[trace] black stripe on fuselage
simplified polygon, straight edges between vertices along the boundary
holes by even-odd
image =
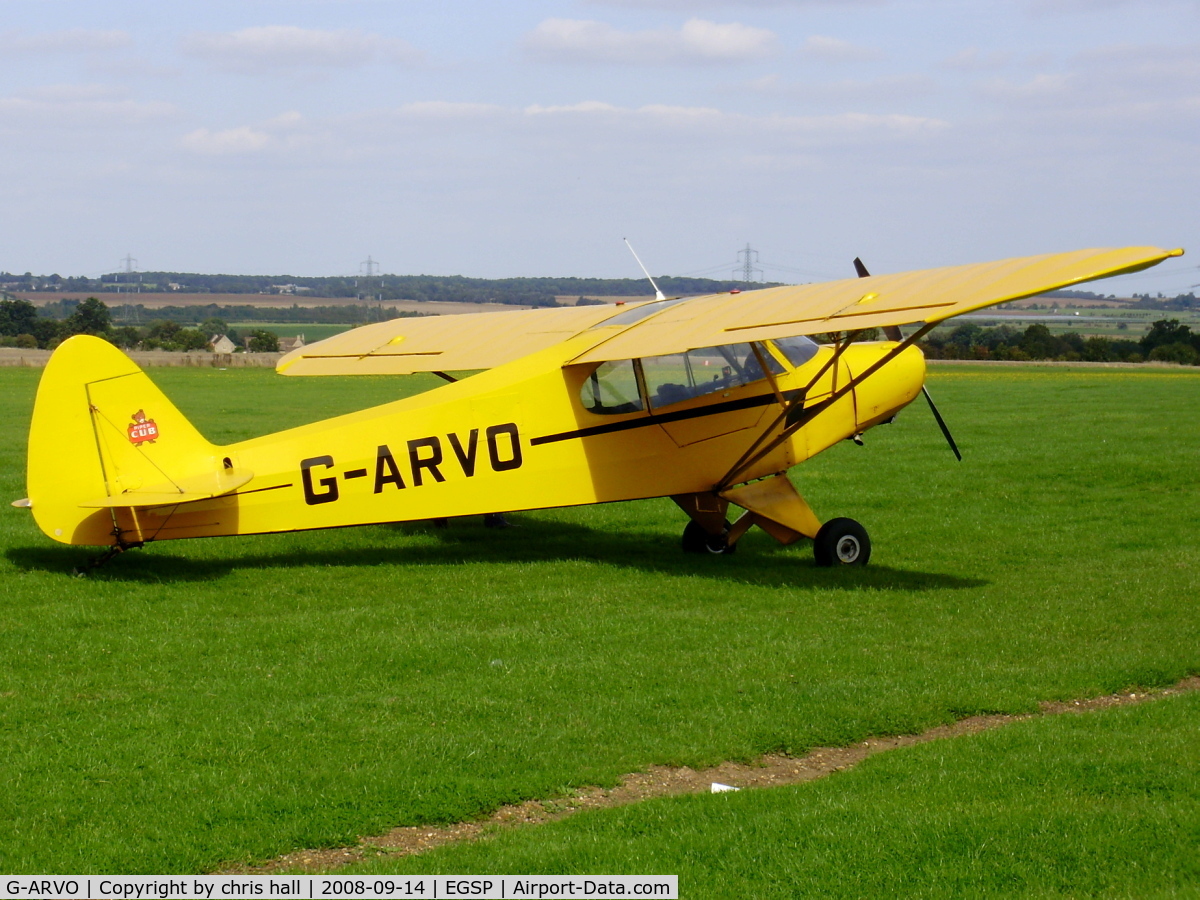
[[[533,438],[530,442],[531,446],[599,435],[702,417],[768,405],[777,402],[774,393],[763,394],[691,409],[659,414],[651,413],[642,417],[614,422],[581,429]],[[800,392],[793,389],[782,394],[786,400],[790,400]]]

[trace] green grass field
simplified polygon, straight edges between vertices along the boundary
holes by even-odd
[[[632,872],[679,875],[680,896],[702,898],[1053,896],[1199,896],[1200,887],[1200,696],[1191,695],[1131,708],[1020,723],[999,731],[890,752],[819,782],[769,790],[649,801],[632,807],[581,814],[569,820],[406,858],[381,857],[349,868],[352,873],[443,874],[604,874]]]
[[[870,568],[858,571],[816,570],[807,547],[782,548],[753,532],[733,558],[684,557],[677,548],[684,518],[668,500],[515,515],[519,528],[497,533],[468,520],[439,531],[418,524],[155,545],[121,557],[86,580],[68,574],[92,552],[57,546],[37,532],[27,512],[3,507],[0,618],[0,772],[0,872],[192,872],[274,856],[297,847],[338,845],[397,825],[460,820],[521,799],[552,797],[658,763],[700,765],[920,729],[970,713],[1033,710],[1037,702],[1167,684],[1200,669],[1197,420],[1200,372],[963,367],[931,374],[930,386],[967,457],[956,464],[923,406],[868,434],[865,449],[846,443],[792,473],[820,516],[851,515],[868,525],[875,545]],[[285,379],[265,370],[153,369],[151,375],[212,440],[231,441],[394,398],[437,379]],[[720,842],[682,848],[698,798],[562,824],[565,829],[627,829],[620,816],[659,816],[670,832],[654,855],[620,857],[633,873],[678,853],[681,872]],[[23,496],[23,444],[38,371],[0,369],[5,420],[0,481],[11,499]],[[784,829],[798,802],[785,793],[739,794],[724,807],[746,827],[766,810]],[[1170,701],[1176,720],[1130,719],[1132,760],[1161,731],[1197,725],[1195,703]],[[878,825],[879,851],[905,859],[910,840],[899,819]],[[769,869],[798,884],[809,863],[775,844]],[[981,751],[1001,775],[1009,758],[999,735]],[[1195,765],[1175,770],[1181,796],[1196,797]],[[863,769],[863,804],[882,758]],[[1195,805],[1182,804],[1181,821],[1196,835]],[[933,745],[904,758],[937,759]],[[1009,839],[1021,839],[1019,808]],[[902,791],[880,809],[904,806]]]

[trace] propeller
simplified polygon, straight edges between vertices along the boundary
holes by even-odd
[[[948,427],[935,404],[927,388],[922,384],[922,392],[940,429],[957,460],[961,462],[962,455]],[[898,325],[883,326],[884,335],[888,340],[899,342],[903,340],[903,336]],[[870,274],[860,258],[856,257],[853,262],[855,270],[859,278],[868,278]]]
[[[927,388],[922,384],[922,392],[948,444],[958,461],[962,462],[962,455],[949,429],[934,402]]]

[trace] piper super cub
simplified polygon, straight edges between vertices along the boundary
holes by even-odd
[[[923,391],[926,363],[915,341],[954,315],[1106,277],[1143,270],[1183,251],[1134,247],[1090,250],[824,283],[637,303],[400,319],[358,328],[292,352],[277,364],[284,375],[325,375],[438,373],[450,383],[417,396],[222,447],[208,442],[129,358],[101,338],[73,336],[54,352],[40,381],[29,437],[26,506],[46,536],[63,543],[108,546],[107,556],[153,541],[386,523],[668,496],[690,517],[682,536],[684,550],[728,554],[755,524],[784,544],[810,537],[818,565],[865,565],[871,552],[867,532],[851,518],[820,520],[788,479],[788,469],[893,417]],[[883,329],[885,341],[856,341],[868,329]],[[730,524],[726,515],[731,504],[745,511]],[[446,373],[486,370],[459,380]],[[831,335],[831,343],[817,344],[812,335]],[[916,323],[904,337],[898,326]]]

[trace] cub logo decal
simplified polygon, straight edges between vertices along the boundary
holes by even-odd
[[[140,409],[131,416],[133,422],[127,427],[128,437],[132,444],[137,445],[144,443],[154,443],[159,436],[159,430],[155,420],[147,418],[144,410]]]

